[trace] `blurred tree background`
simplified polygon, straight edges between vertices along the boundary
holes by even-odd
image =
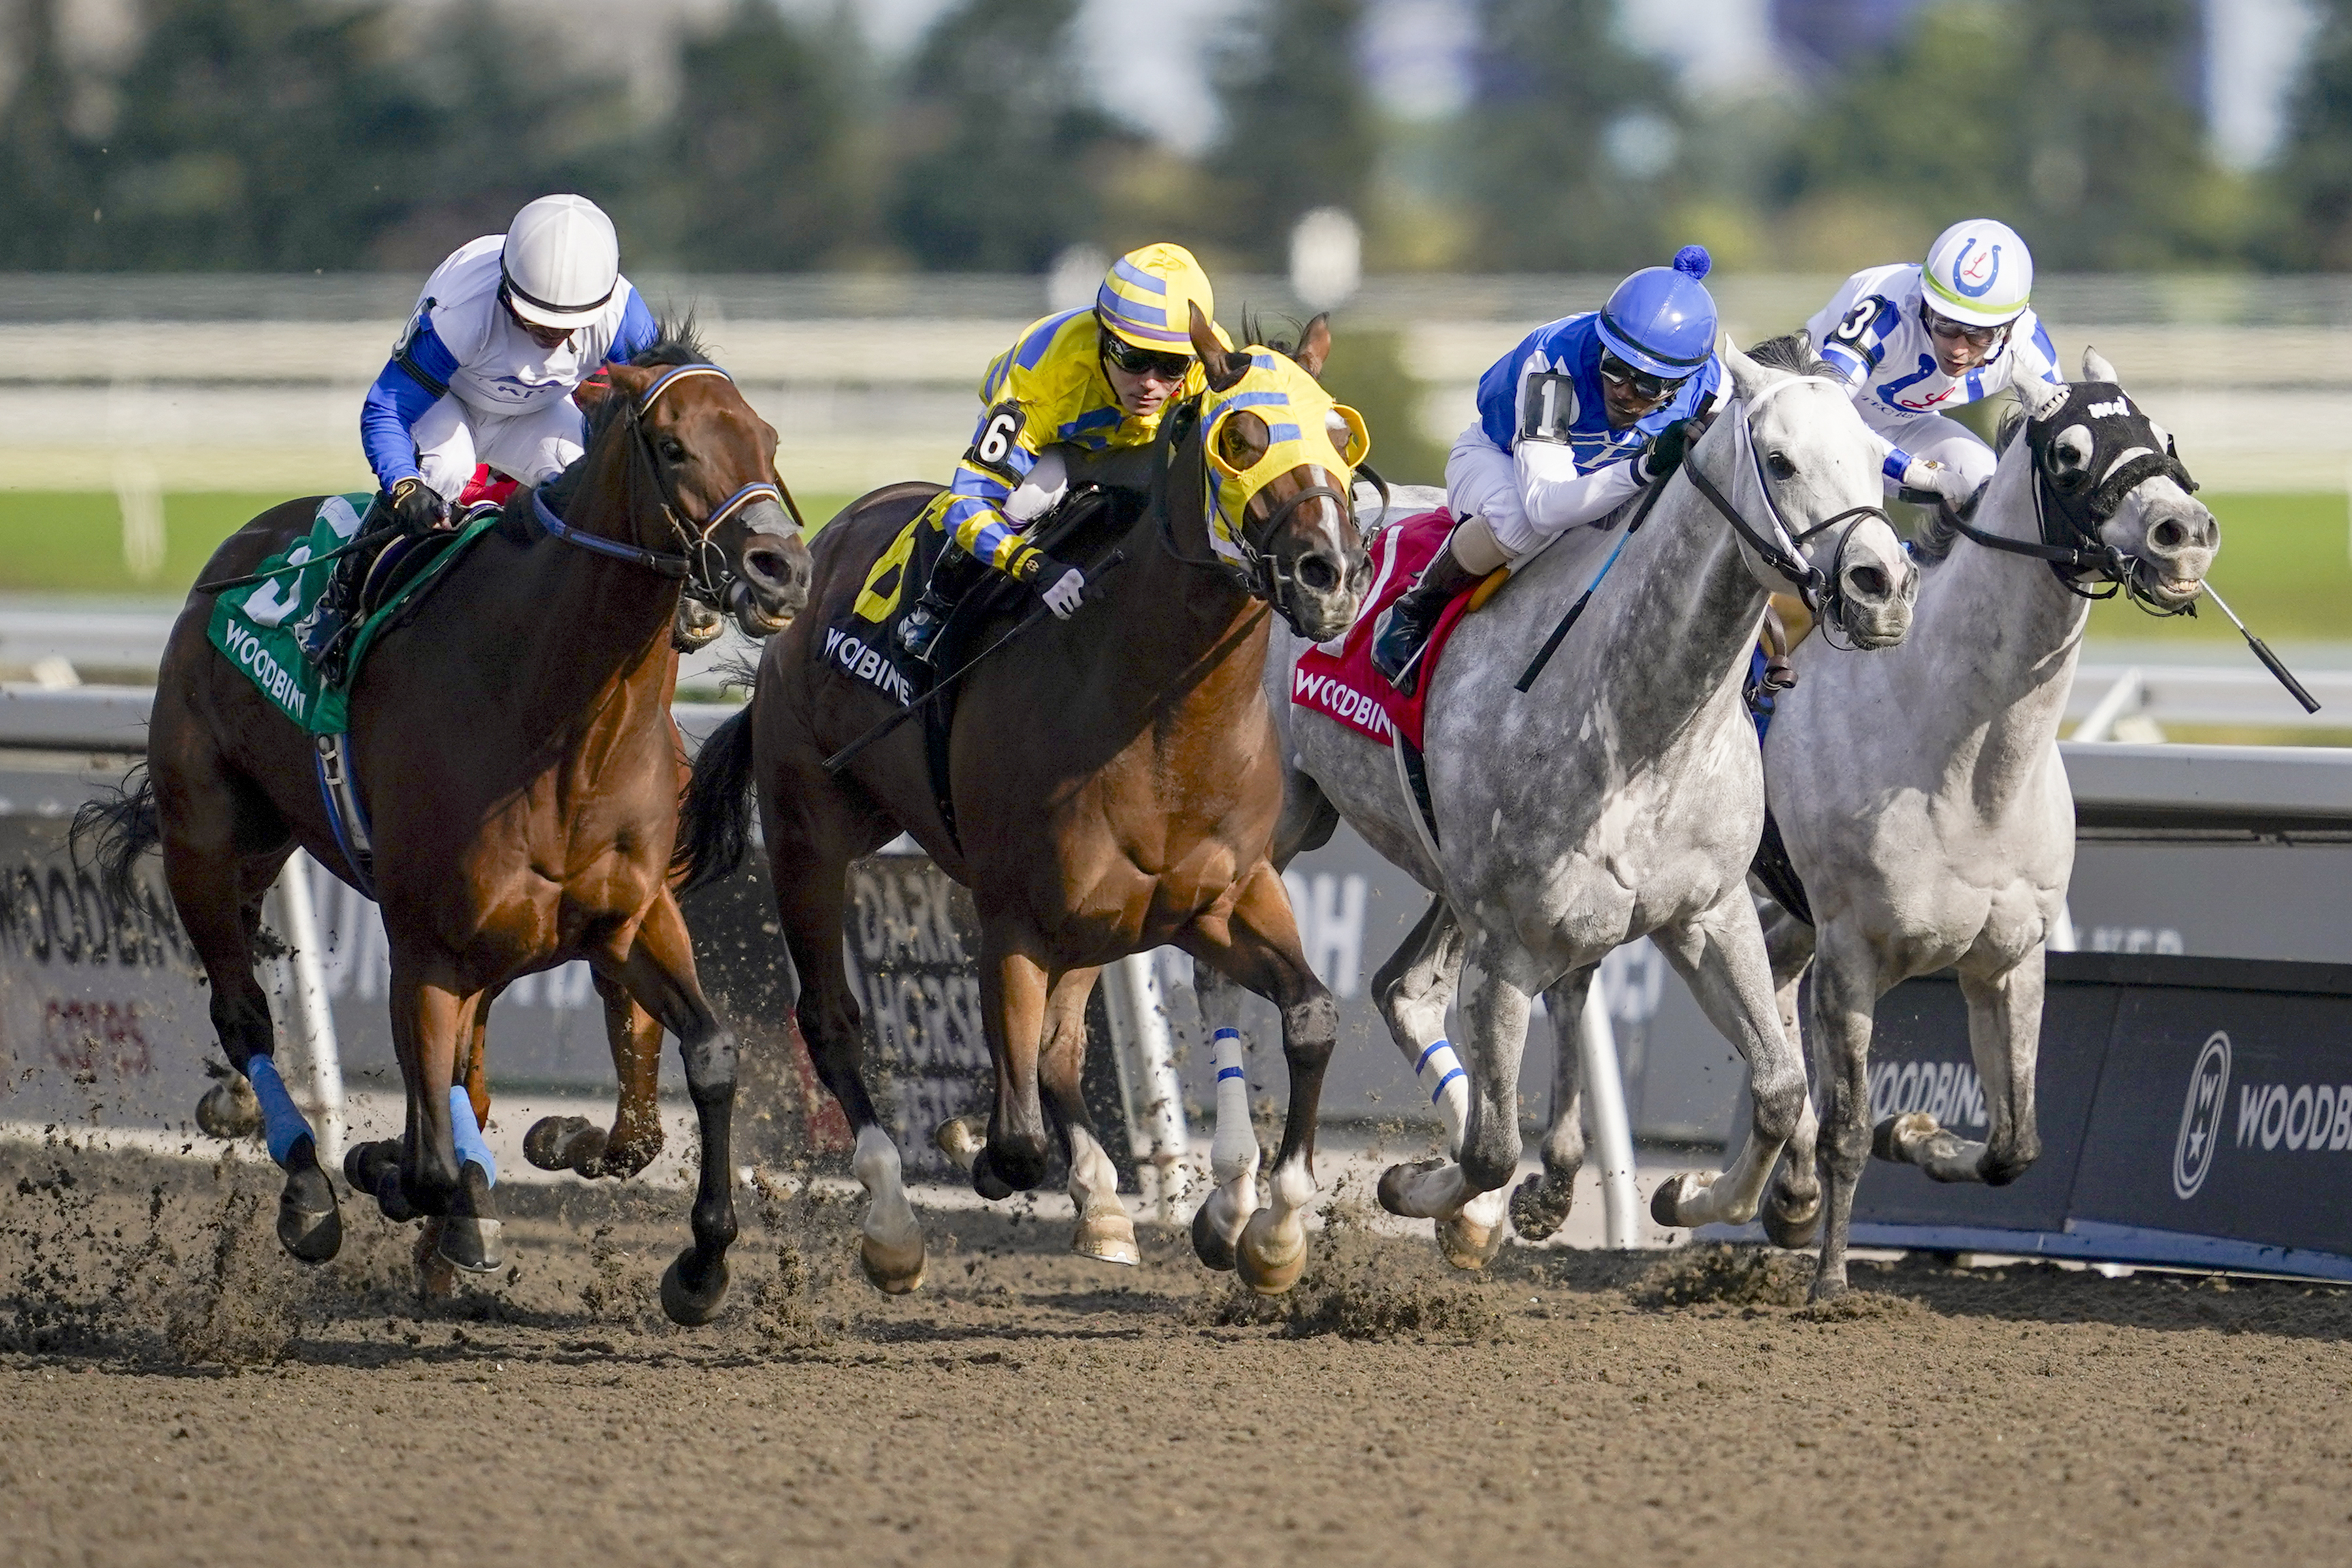
[[[2352,0],[2317,0],[2277,156],[2252,170],[2217,157],[2199,88],[2218,12],[2191,0],[1761,0],[1775,26],[1846,40],[1763,81],[1695,81],[1639,39],[1637,0],[1237,0],[1205,62],[1213,105],[1189,142],[1118,112],[1150,75],[1088,53],[1082,0],[945,0],[910,45],[878,54],[849,0],[648,0],[619,59],[574,47],[628,7],[551,6],[542,0],[0,0],[0,268],[25,269],[415,269],[547,189],[581,189],[621,217],[634,266],[739,271],[855,268],[1041,271],[1072,245],[1113,250],[1160,234],[1186,237],[1219,268],[1282,268],[1291,226],[1309,209],[1338,205],[1361,220],[1370,270],[1611,270],[1658,260],[1684,239],[1704,239],[1729,267],[1832,269],[1911,253],[1952,216],[1987,211],[2014,222],[2052,269],[2352,268]],[[1436,111],[1400,110],[1365,66],[1384,18],[1412,7],[1454,18],[1460,89]]]

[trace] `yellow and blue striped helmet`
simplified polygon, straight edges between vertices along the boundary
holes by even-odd
[[[1103,326],[1131,344],[1150,351],[1191,354],[1190,307],[1197,303],[1205,320],[1214,321],[1213,294],[1207,275],[1192,254],[1182,247],[1163,241],[1130,251],[1113,263],[1097,294],[1096,312]]]

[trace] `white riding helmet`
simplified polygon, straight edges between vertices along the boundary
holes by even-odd
[[[1991,219],[1970,219],[1949,226],[1931,246],[1921,271],[1927,303],[1941,315],[1969,325],[1984,327],[2006,325],[2028,308],[2034,269],[2030,250],[2012,228]]]
[[[545,327],[568,331],[592,321],[609,300],[619,279],[617,237],[612,221],[595,204],[577,195],[552,195],[534,200],[519,212],[503,241],[501,262],[506,294],[513,310],[520,319]]]

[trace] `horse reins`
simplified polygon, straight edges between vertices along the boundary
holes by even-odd
[[[1847,508],[1802,531],[1791,528],[1774,493],[1752,435],[1752,417],[1766,401],[1785,388],[1810,382],[1837,387],[1838,384],[1818,376],[1797,376],[1772,384],[1744,407],[1738,429],[1771,519],[1775,538],[1756,528],[1693,461],[1685,461],[1682,468],[1699,492],[1771,571],[1786,580],[1823,626],[1825,638],[1832,626],[1842,631],[1847,626],[1848,608],[1843,584],[1843,562],[1855,525],[1872,516],[1893,524],[1883,506],[1866,505]],[[1801,553],[1804,544],[1843,523],[1829,573],[1825,573]]]
[[[805,531],[805,524],[793,498],[779,481],[757,480],[746,484],[716,507],[698,528],[687,523],[660,478],[659,464],[643,422],[662,395],[676,383],[697,376],[716,376],[732,385],[732,377],[718,365],[699,363],[668,367],[628,407],[638,448],[652,466],[664,517],[685,548],[675,551],[660,551],[587,532],[567,524],[549,508],[537,488],[531,491],[534,519],[544,531],[561,541],[593,553],[630,563],[662,576],[686,582],[698,596],[719,595],[728,574],[723,560],[714,568],[711,562],[715,532],[725,521],[761,500],[772,500],[788,512],[795,525]]]

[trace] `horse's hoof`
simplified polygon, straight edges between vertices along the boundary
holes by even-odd
[[[1782,1194],[1776,1189],[1769,1191],[1759,1212],[1759,1218],[1768,1238],[1774,1246],[1791,1250],[1808,1247],[1818,1238],[1823,1205],[1818,1194],[1806,1205],[1801,1207],[1787,1204]]]
[[[356,1194],[374,1198],[384,1218],[394,1223],[406,1223],[421,1216],[408,1201],[400,1177],[399,1163],[401,1145],[395,1139],[356,1143],[347,1151],[343,1162],[344,1177]]]
[[[1211,1214],[1212,1199],[1203,1201],[1197,1208],[1191,1223],[1192,1244],[1196,1257],[1204,1267],[1221,1272],[1230,1272],[1237,1268],[1234,1245],[1216,1226]]]
[[[417,1270],[417,1290],[420,1298],[430,1300],[446,1300],[457,1294],[458,1272],[439,1252],[439,1245],[447,1221],[438,1215],[427,1218],[420,1229],[413,1252],[413,1260]]]
[[[666,1270],[659,1283],[659,1298],[664,1312],[673,1322],[685,1327],[700,1327],[711,1321],[723,1303],[730,1287],[730,1273],[723,1256],[715,1260],[701,1289],[688,1285],[684,1271],[696,1254],[691,1247],[682,1251]]]
[[[1849,1289],[1848,1281],[1842,1277],[1833,1279],[1818,1273],[1809,1291],[1809,1301],[1816,1303],[1832,1301],[1845,1295]]]
[[[918,1289],[925,1280],[926,1260],[924,1243],[919,1232],[908,1245],[893,1246],[881,1243],[870,1235],[862,1235],[859,1255],[862,1268],[869,1283],[887,1295],[904,1295]]]
[[[1499,1251],[1506,1238],[1502,1226],[1483,1224],[1460,1214],[1437,1219],[1435,1226],[1436,1239],[1441,1254],[1452,1268],[1465,1271],[1483,1270]]]
[[[955,1118],[943,1122],[935,1130],[933,1140],[935,1146],[961,1170],[971,1173],[986,1145],[984,1122],[979,1117],[967,1116]]]
[[[1935,1118],[1923,1111],[1911,1111],[1886,1118],[1878,1123],[1873,1131],[1872,1151],[1874,1158],[1885,1162],[1909,1163],[1914,1163],[1914,1152],[1940,1131]]]
[[[447,1218],[436,1249],[437,1256],[457,1269],[473,1274],[495,1273],[505,1266],[499,1252],[500,1222],[496,1219],[452,1215]]]
[[[1420,1176],[1440,1168],[1447,1163],[1444,1159],[1433,1157],[1420,1161],[1392,1165],[1384,1170],[1377,1184],[1376,1194],[1381,1207],[1388,1213],[1402,1217],[1422,1217],[1404,1205],[1406,1194],[1411,1184]]]
[[[1659,1225],[1671,1228],[1682,1226],[1684,1223],[1679,1216],[1679,1206],[1682,1202],[1686,1178],[1685,1174],[1675,1174],[1664,1181],[1654,1194],[1650,1206],[1653,1218]]]
[[[201,1098],[195,1110],[195,1120],[200,1129],[209,1136],[226,1140],[240,1140],[254,1135],[263,1124],[259,1103],[247,1082],[240,1074],[216,1081]]]
[[[1016,1189],[997,1170],[984,1144],[979,1152],[970,1168],[972,1187],[986,1201],[999,1202],[1010,1197]]]
[[[536,1168],[551,1172],[575,1170],[585,1161],[602,1152],[603,1131],[583,1117],[542,1118],[527,1131],[523,1146],[527,1161]],[[593,1134],[595,1147],[583,1150],[579,1147],[581,1139]]]
[[[288,1179],[279,1201],[276,1231],[284,1249],[299,1260],[314,1265],[327,1261],[337,1256],[342,1237],[338,1200],[325,1173],[317,1164],[314,1146],[306,1138],[290,1152]]]
[[[1535,1174],[1523,1181],[1513,1194],[1508,1208],[1513,1225],[1522,1238],[1534,1243],[1549,1239],[1564,1223],[1572,1206],[1572,1186],[1563,1184],[1561,1201],[1553,1200],[1549,1177]]]
[[[1076,1228],[1071,1249],[1076,1255],[1114,1264],[1139,1267],[1140,1260],[1133,1223],[1124,1213],[1082,1215]]]
[[[1237,1269],[1243,1281],[1258,1295],[1274,1296],[1284,1294],[1295,1287],[1303,1273],[1307,1251],[1305,1230],[1300,1226],[1297,1241],[1285,1248],[1276,1237],[1271,1208],[1255,1211],[1235,1250]]]

